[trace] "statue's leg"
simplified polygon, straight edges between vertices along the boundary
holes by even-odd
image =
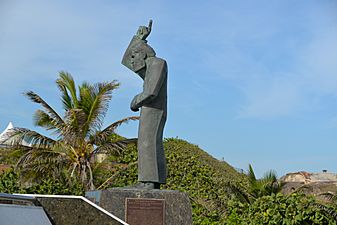
[[[158,127],[156,141],[156,149],[157,155],[156,153],[157,159],[159,183],[164,184],[166,183],[167,171],[166,164],[166,160],[164,148],[163,143],[163,132],[166,120],[166,113],[162,114],[160,122]]]
[[[159,167],[163,166],[159,165],[157,164],[162,163],[163,151],[159,151],[159,156],[157,150],[159,137],[162,139],[162,134],[158,136],[162,123],[163,111],[158,109],[147,107],[142,107],[140,121],[138,139],[138,181],[145,183],[147,182],[158,183],[160,182],[160,172]],[[158,156],[162,159],[158,162]]]

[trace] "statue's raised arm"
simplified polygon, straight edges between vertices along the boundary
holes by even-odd
[[[137,37],[142,40],[146,40],[146,39],[149,35],[151,33],[152,27],[152,20],[150,20],[149,23],[148,27],[144,26],[140,26],[136,34],[136,38]]]
[[[149,35],[151,33],[152,27],[152,20],[150,20],[149,23],[148,27],[146,26],[140,26],[137,31],[136,35],[134,35],[128,47],[125,52],[122,60],[122,64],[131,70],[137,73],[140,70],[145,67],[145,59],[149,57],[154,57],[156,54],[154,50],[147,44],[147,40],[146,39]]]

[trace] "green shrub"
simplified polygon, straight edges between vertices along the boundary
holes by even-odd
[[[60,181],[52,179],[45,179],[40,183],[32,186],[26,189],[26,192],[32,194],[38,194],[59,195],[79,195],[83,196],[85,192],[84,193],[84,189],[83,185],[79,182],[74,181],[71,183],[69,183],[65,181]]]
[[[0,175],[0,193],[25,193],[25,189],[20,186],[19,183],[19,177],[17,173],[15,173],[13,169],[10,169],[10,170],[2,172]]]
[[[294,194],[287,196],[280,194],[273,194],[270,196],[264,196],[256,199],[251,205],[247,204],[243,204],[236,201],[229,201],[229,214],[227,217],[226,224],[231,225],[241,224],[248,225],[269,225],[273,224],[278,225],[300,225],[304,224],[331,225],[335,225],[336,221],[321,210],[315,205],[315,198],[301,194]]]
[[[50,178],[44,179],[38,184],[29,185],[29,187],[25,187],[20,184],[19,175],[12,168],[11,170],[4,172],[0,174],[0,193],[18,193],[25,194],[23,193],[36,194],[43,194],[66,195],[84,195],[84,188],[82,184],[78,182],[74,181],[70,182],[65,180],[57,180]]]

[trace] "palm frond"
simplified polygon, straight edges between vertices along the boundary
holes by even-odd
[[[267,172],[266,172],[264,176],[260,179],[257,181],[259,182],[261,187],[265,188],[269,188],[270,187],[276,182],[277,182],[277,177],[275,172],[271,170]]]
[[[86,128],[85,130],[89,132],[87,133],[93,133],[95,129],[96,130],[100,129],[103,123],[103,120],[105,116],[108,109],[108,104],[112,97],[112,91],[117,88],[119,87],[119,82],[118,84],[115,80],[111,82],[99,83],[96,84],[91,87],[91,92],[86,92],[86,95],[83,96],[83,100],[90,100],[90,101],[86,103],[90,103],[90,107],[87,106],[89,110],[88,111],[86,124]],[[90,94],[90,96],[86,96]]]
[[[78,102],[75,84],[75,82],[73,78],[70,73],[64,72],[66,71],[62,71],[60,72],[59,73],[59,77],[60,77],[56,82],[63,95],[62,96],[62,100],[64,104],[64,107],[67,107],[67,109],[74,108],[78,108]],[[70,97],[68,93],[68,91],[70,93]]]
[[[57,133],[60,133],[61,131],[64,127],[59,126],[58,122],[54,119],[50,117],[47,113],[41,110],[36,110],[36,111],[33,116],[34,125],[45,128],[45,129],[50,130],[54,130],[56,134]]]
[[[65,119],[68,127],[73,127],[76,129],[74,130],[83,128],[84,125],[86,121],[87,117],[87,116],[83,110],[79,108],[77,109],[71,109],[66,112]]]
[[[138,140],[136,139],[123,139],[125,140],[120,140],[112,142],[107,142],[100,146],[95,149],[94,154],[100,153],[117,155],[121,153],[129,143],[134,143]]]
[[[98,144],[99,146],[99,143],[106,142],[111,136],[115,134],[115,130],[121,125],[130,121],[132,121],[139,120],[139,116],[130,116],[132,117],[127,117],[123,119],[117,121],[113,123],[108,126],[103,130],[93,135],[91,140],[92,144]]]
[[[272,170],[269,171],[265,173],[263,177],[259,179],[256,178],[253,168],[251,164],[249,164],[249,166],[247,174],[249,182],[249,191],[250,195],[254,198],[270,195],[273,193],[277,193],[281,191],[282,187],[282,184],[278,182],[276,172]]]
[[[251,182],[255,182],[257,180],[253,169],[251,164],[249,164],[249,166],[247,174],[248,177]]]
[[[66,112],[65,119],[67,125],[62,131],[63,140],[68,144],[72,144],[72,145],[76,146],[82,142],[84,141],[84,137],[86,136],[85,132],[83,131],[83,127],[86,120],[86,116],[82,109],[71,109]]]
[[[238,185],[236,184],[232,184],[231,182],[227,182],[225,186],[226,191],[233,195],[241,202],[250,204],[250,200],[249,193],[247,190],[245,190]]]
[[[8,144],[4,145],[3,144],[4,148],[1,150],[4,151],[4,154],[16,154],[17,151],[19,153],[17,154],[22,154],[26,152],[27,151],[29,151],[32,147],[25,145],[19,144],[15,145]]]
[[[264,174],[262,179],[268,181],[270,181],[275,182],[277,179],[277,175],[276,171],[272,170],[267,171],[265,174]]]
[[[138,116],[130,116],[132,117],[127,117],[123,119],[117,121],[111,124],[102,131],[102,133],[106,133],[107,135],[111,135],[119,126],[130,121],[130,120],[135,121],[135,120],[139,120],[140,117]]]
[[[9,145],[16,146],[22,146],[25,144],[29,145],[27,146],[32,146],[42,148],[48,148],[52,146],[56,143],[56,141],[37,132],[24,128],[13,128],[6,134],[4,143]]]
[[[24,93],[30,100],[41,105],[46,111],[48,114],[55,122],[58,126],[62,126],[64,123],[63,119],[59,116],[57,112],[48,104],[38,95],[32,91],[27,91],[29,92]]]
[[[269,170],[271,171],[266,172],[264,176],[258,181],[260,183],[261,189],[264,195],[269,195],[272,193],[278,193],[282,188],[282,187],[281,183],[278,182],[276,172],[273,170]]]
[[[46,151],[43,149],[38,149],[34,148],[22,156],[16,165],[15,169],[20,171],[24,180],[37,180],[50,177],[50,176],[57,177],[61,172],[64,168],[68,166],[70,162],[64,155],[51,151]]]
[[[81,108],[86,114],[87,115],[89,115],[94,99],[93,93],[94,91],[93,89],[94,87],[88,83],[84,82],[83,84],[79,86],[79,104]]]
[[[48,148],[41,148],[33,146],[34,147],[21,146],[20,150],[22,151],[22,155],[17,162],[15,166],[16,169],[25,170],[32,170],[37,173],[41,173],[42,177],[45,175],[42,173],[47,173],[47,171],[54,171],[71,163],[72,162],[69,153],[66,149],[62,147],[62,143],[58,143]]]
[[[0,160],[5,164],[11,165],[15,164],[20,157],[24,154],[27,147],[25,146],[19,146],[5,145],[1,144],[0,153]]]
[[[73,101],[72,101],[71,97],[70,97],[66,87],[63,82],[58,79],[56,82],[57,86],[61,92],[61,97],[62,103],[64,110],[66,110],[70,109],[74,107]]]

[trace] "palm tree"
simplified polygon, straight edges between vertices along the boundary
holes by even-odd
[[[281,186],[277,179],[277,176],[275,171],[271,170],[266,172],[262,178],[258,179],[256,177],[253,169],[250,163],[247,175],[249,180],[250,187],[249,188],[249,192],[251,196],[255,199],[264,196],[270,195],[274,193],[275,194],[281,191]]]
[[[242,202],[250,203],[260,197],[275,194],[281,191],[282,187],[282,185],[278,182],[277,177],[275,171],[271,170],[266,172],[262,178],[258,179],[256,178],[255,173],[251,164],[249,164],[249,166],[247,174],[249,184],[248,187],[244,187],[240,185],[228,183],[226,187],[227,190],[231,193],[232,193]]]
[[[33,102],[42,106],[42,110],[37,110],[34,115],[34,119],[35,125],[52,132],[52,135],[56,136],[55,139],[45,136],[37,132],[23,128],[14,128],[7,138],[6,143],[10,145],[13,149],[18,149],[22,154],[16,165],[22,174],[35,179],[47,176],[52,176],[56,177],[65,172],[72,178],[76,178],[89,190],[94,190],[93,177],[93,165],[95,162],[95,155],[101,153],[107,153],[116,154],[120,153],[127,144],[137,139],[126,139],[116,138],[115,130],[122,124],[131,120],[137,120],[139,117],[128,117],[115,122],[111,124],[104,129],[101,129],[112,95],[112,91],[119,87],[119,83],[115,81],[102,83],[90,84],[85,82],[76,89],[73,77],[68,72],[60,72],[56,83],[61,93],[62,104],[64,111],[64,116],[62,117],[45,101],[37,94],[32,91],[25,92],[25,95]]]

